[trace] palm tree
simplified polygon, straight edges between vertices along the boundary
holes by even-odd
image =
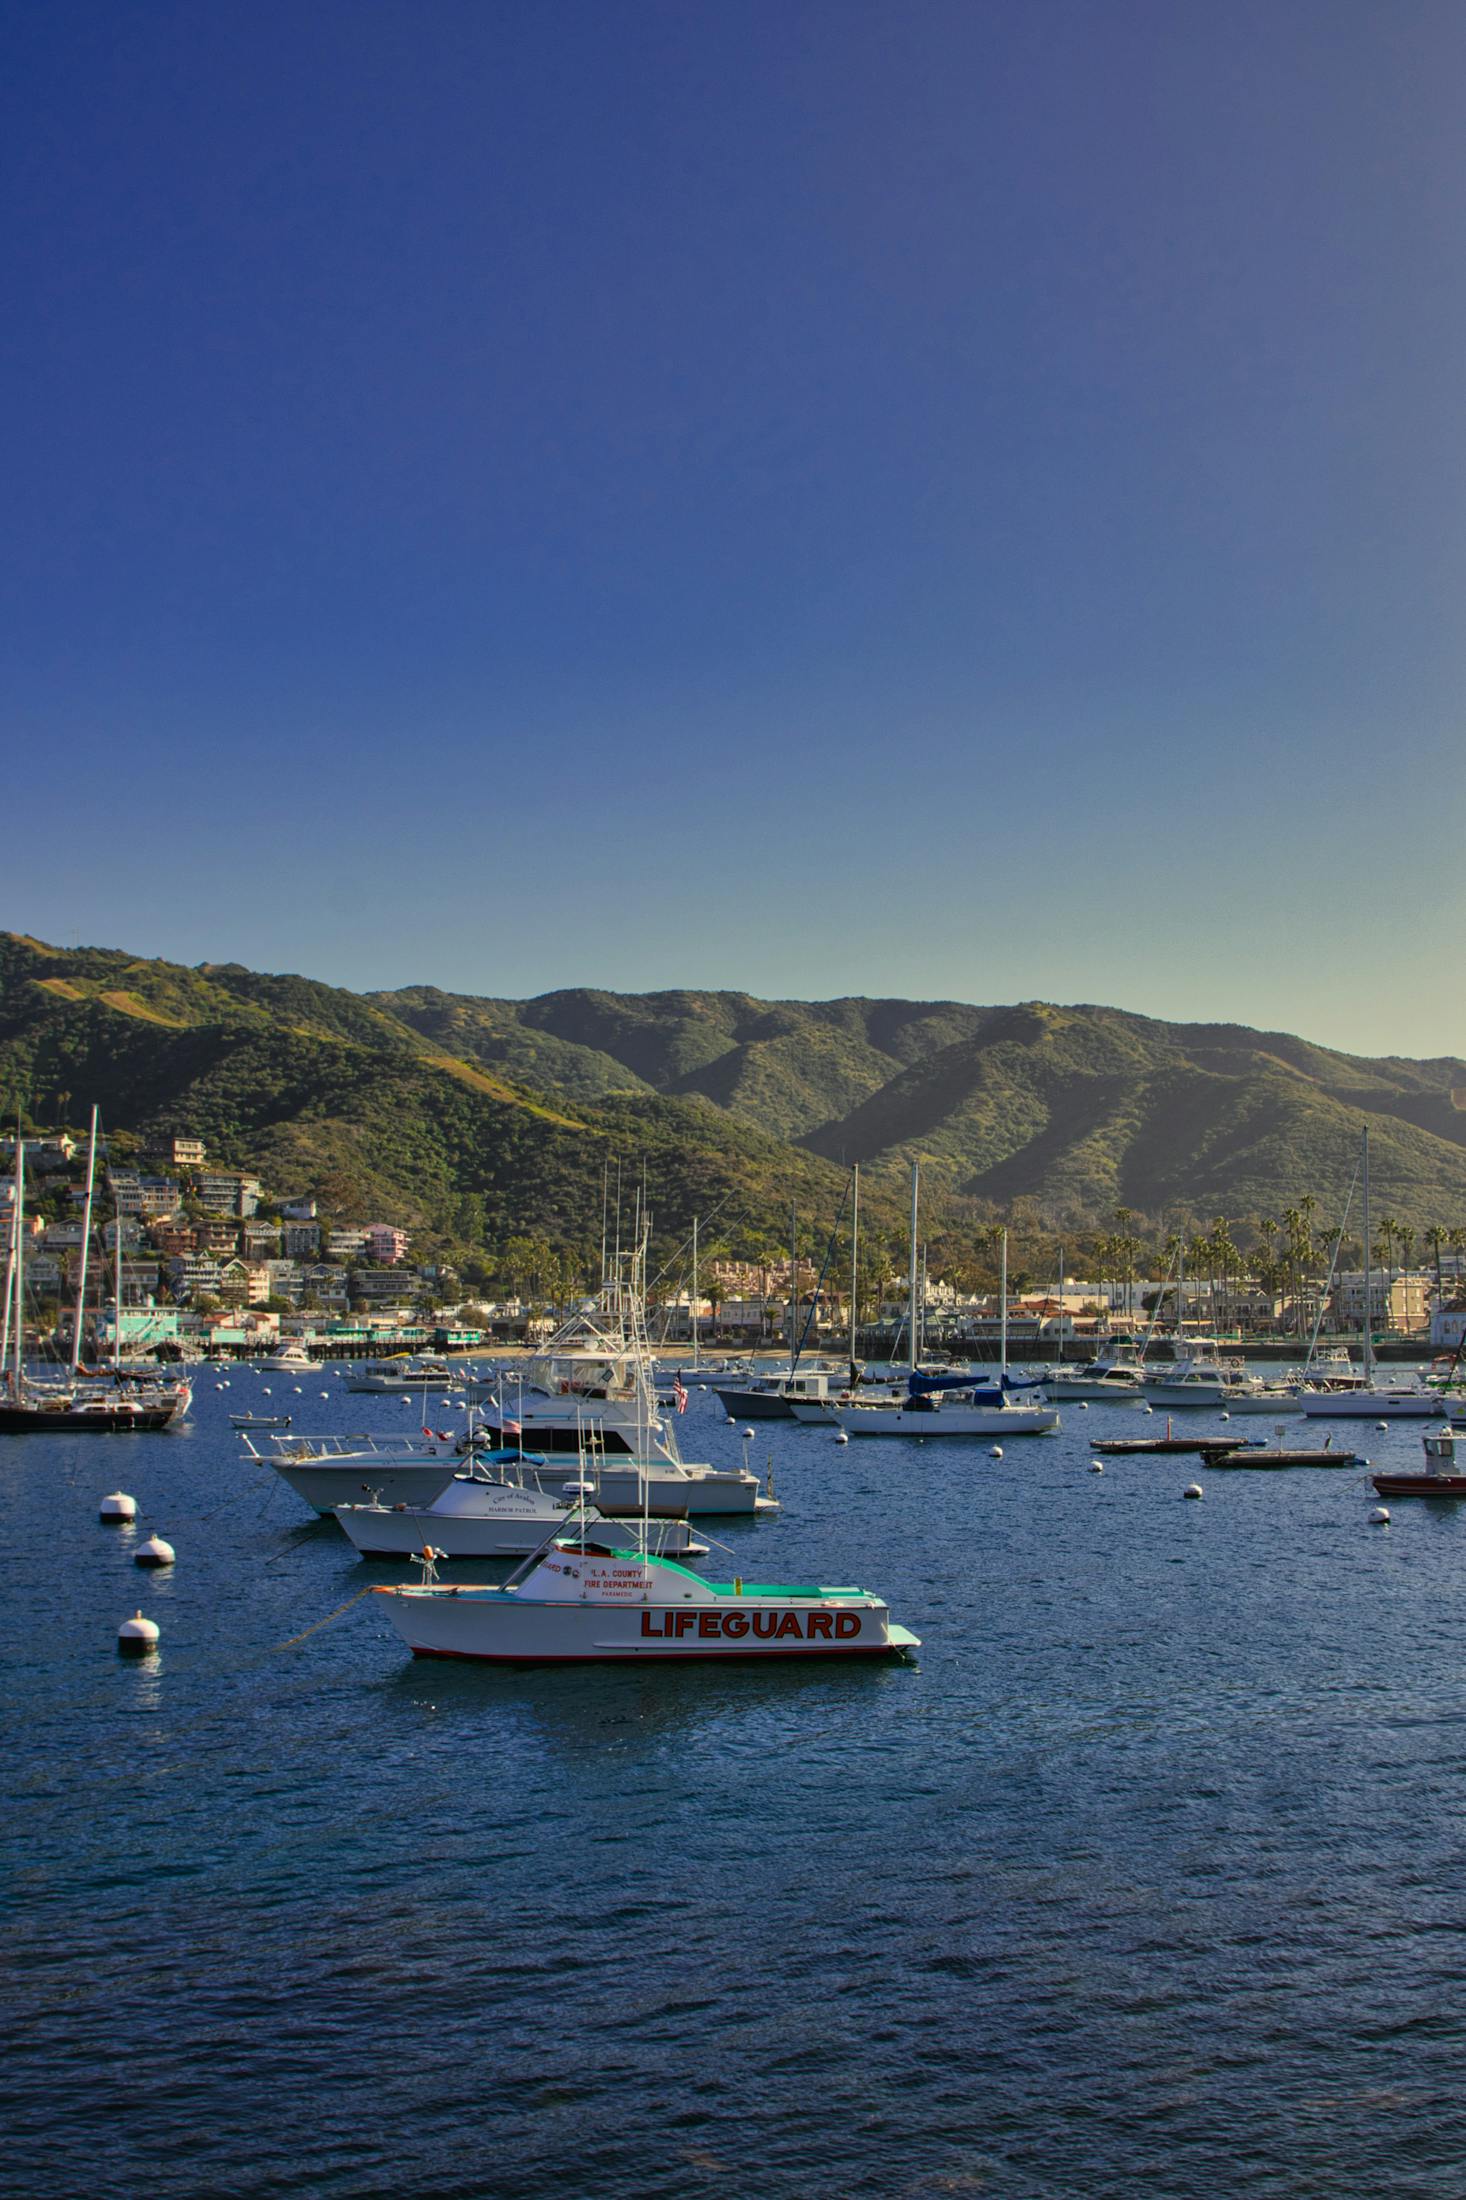
[[[1441,1258],[1442,1247],[1447,1241],[1448,1233],[1444,1227],[1433,1223],[1425,1232],[1425,1241],[1433,1256],[1436,1289],[1435,1303],[1438,1310],[1443,1303],[1443,1288]]]

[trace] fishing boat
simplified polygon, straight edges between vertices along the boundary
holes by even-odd
[[[1374,1487],[1381,1496],[1400,1497],[1466,1498],[1466,1475],[1457,1456],[1458,1437],[1452,1428],[1446,1427],[1423,1437],[1424,1473],[1414,1474],[1382,1472],[1372,1477]]]
[[[261,1365],[264,1372],[300,1374],[314,1372],[315,1363],[304,1346],[296,1340],[280,1346],[262,1361]]]
[[[587,1510],[578,1482],[557,1496],[513,1478],[477,1473],[456,1475],[442,1494],[428,1507],[364,1502],[337,1506],[334,1516],[361,1556],[371,1558],[412,1558],[427,1544],[451,1561],[525,1556],[542,1548],[547,1538],[563,1533],[583,1516],[594,1532],[615,1536],[617,1531],[593,1505]],[[708,1546],[695,1540],[685,1518],[651,1521],[648,1528],[649,1546],[658,1555],[681,1559],[706,1557]]]
[[[1061,1363],[1045,1371],[1044,1386],[1048,1395],[1062,1404],[1065,1400],[1088,1401],[1108,1399],[1133,1400],[1143,1395],[1144,1365],[1140,1344],[1132,1335],[1115,1336],[1104,1349],[1089,1360],[1067,1368]]]
[[[291,1415],[267,1416],[243,1413],[229,1415],[232,1427],[236,1430],[248,1431],[288,1430],[292,1425]]]
[[[439,1389],[453,1384],[458,1379],[446,1360],[436,1355],[409,1356],[405,1354],[369,1362],[348,1375],[345,1386],[348,1392],[392,1395],[417,1393],[427,1389]]]
[[[329,1514],[342,1504],[364,1498],[388,1504],[430,1505],[448,1486],[461,1464],[452,1434],[411,1439],[378,1438],[364,1433],[332,1436],[277,1435],[267,1448],[258,1448],[250,1431],[242,1431],[243,1448],[253,1460],[273,1470],[299,1498],[319,1514]]]
[[[504,1663],[653,1662],[714,1659],[834,1658],[901,1654],[920,1648],[918,1637],[892,1622],[884,1600],[858,1587],[707,1581],[677,1562],[607,1533],[605,1525],[583,1522],[539,1547],[502,1585],[487,1587],[438,1583],[429,1559],[421,1584],[378,1588],[387,1616],[414,1655]]]
[[[1236,1359],[1223,1359],[1216,1339],[1199,1337],[1188,1340],[1177,1361],[1166,1373],[1145,1378],[1142,1395],[1151,1405],[1172,1408],[1226,1410],[1226,1392],[1241,1392],[1242,1363]]]

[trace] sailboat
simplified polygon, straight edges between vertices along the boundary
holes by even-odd
[[[1044,1433],[1059,1428],[1060,1414],[1045,1403],[1019,1404],[1014,1389],[1034,1390],[1035,1384],[1012,1385],[1007,1372],[1007,1231],[1002,1236],[999,1382],[995,1385],[984,1382],[970,1371],[939,1374],[922,1372],[919,1362],[920,1317],[918,1283],[919,1163],[912,1164],[911,1181],[910,1259],[908,1282],[908,1365],[906,1395],[881,1402],[854,1399],[834,1405],[833,1416],[843,1433],[851,1437],[970,1437]]]
[[[1304,1390],[1301,1396],[1302,1411],[1307,1418],[1442,1418],[1443,1407],[1440,1391],[1415,1384],[1380,1385],[1376,1379],[1373,1330],[1373,1262],[1370,1231],[1369,1131],[1366,1126],[1362,1135],[1363,1318],[1363,1381],[1356,1389]]]
[[[7,1287],[0,1336],[0,1362],[5,1364],[0,1392],[0,1434],[153,1432],[167,1427],[192,1398],[188,1384],[149,1384],[123,1388],[116,1380],[109,1386],[83,1382],[78,1373],[96,1149],[97,1115],[93,1112],[81,1269],[68,1378],[60,1382],[40,1382],[27,1371],[24,1356],[25,1303],[24,1276],[25,1142],[17,1128]],[[121,1234],[119,1230],[118,1258],[120,1278]],[[118,1293],[119,1330],[121,1289]]]

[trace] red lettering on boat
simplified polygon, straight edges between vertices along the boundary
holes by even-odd
[[[843,1612],[835,1615],[835,1635],[846,1638],[860,1633],[861,1619],[857,1614]]]
[[[803,1632],[799,1615],[789,1611],[782,1616],[778,1629],[779,1639],[788,1636],[801,1637]]]
[[[715,1613],[701,1613],[698,1619],[698,1634],[700,1638],[716,1637],[720,1631],[720,1616]]]
[[[808,1614],[806,1628],[807,1638],[812,1640],[818,1638],[829,1639],[832,1633],[833,1615],[822,1612]]]

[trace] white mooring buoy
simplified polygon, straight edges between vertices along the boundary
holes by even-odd
[[[1223,1410],[1220,1415],[1220,1419],[1224,1422],[1229,1422],[1231,1418],[1230,1411]]]
[[[137,1509],[136,1500],[120,1490],[103,1497],[99,1507],[99,1517],[102,1522],[110,1524],[130,1524],[135,1520]]]
[[[1153,1414],[1154,1409],[1148,1402],[1142,1406],[1142,1412],[1147,1415]]]
[[[997,1459],[1002,1459],[1004,1455],[1003,1448],[998,1445],[993,1445],[990,1450],[990,1457]]]
[[[1388,1432],[1388,1423],[1384,1421],[1378,1421],[1376,1427],[1378,1432]]]
[[[1370,1523],[1376,1525],[1389,1525],[1391,1516],[1387,1508],[1380,1506],[1373,1509],[1370,1514]]]
[[[1079,1406],[1079,1410],[1089,1410],[1088,1401],[1082,1400],[1078,1402]]]
[[[1093,1474],[1098,1474],[1102,1475],[1105,1471],[1102,1462],[1095,1460],[1091,1462],[1090,1471]]]
[[[145,1655],[156,1649],[161,1634],[157,1624],[145,1618],[139,1609],[132,1618],[123,1622],[118,1630],[117,1645],[119,1652],[130,1655]]]
[[[847,1445],[850,1440],[848,1432],[841,1430],[836,1434],[834,1441],[838,1445]]]
[[[1203,1498],[1204,1492],[1202,1486],[1198,1483],[1193,1482],[1187,1486],[1183,1494],[1187,1500],[1199,1500]]]
[[[139,1546],[133,1554],[135,1563],[148,1568],[159,1568],[171,1566],[175,1561],[174,1547],[165,1539],[155,1533]]]
[[[729,1414],[726,1418],[725,1425],[730,1426],[734,1426],[736,1425],[734,1417]]]
[[[751,1427],[745,1427],[742,1433],[742,1441],[746,1443],[753,1441],[755,1432]]]

